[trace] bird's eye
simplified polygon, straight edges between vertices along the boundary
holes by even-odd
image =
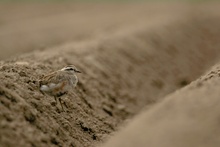
[[[71,71],[75,70],[73,68],[69,68],[65,70]]]

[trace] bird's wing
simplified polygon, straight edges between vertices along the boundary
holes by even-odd
[[[40,85],[47,85],[51,83],[57,84],[61,82],[63,80],[63,76],[62,76],[61,72],[57,71],[55,72],[53,72],[49,74],[44,76],[40,81]]]

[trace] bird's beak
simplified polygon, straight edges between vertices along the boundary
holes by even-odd
[[[81,73],[83,73],[81,71],[77,70],[74,72]]]

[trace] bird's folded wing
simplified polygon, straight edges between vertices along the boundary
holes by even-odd
[[[63,77],[61,73],[57,71],[58,72],[54,72],[50,74],[46,75],[41,79],[40,80],[40,86],[43,85],[47,85],[52,83],[56,84],[60,83],[63,79]]]

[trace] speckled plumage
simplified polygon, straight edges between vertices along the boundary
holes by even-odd
[[[39,86],[41,92],[49,95],[54,96],[54,97],[57,103],[57,97],[59,97],[59,100],[62,108],[63,110],[63,108],[60,97],[63,95],[68,93],[68,91],[72,90],[72,88],[76,87],[77,83],[78,83],[78,79],[75,73],[77,72],[79,73],[81,72],[74,67],[76,66],[70,65],[65,67],[60,70],[50,73],[42,77],[39,82],[40,85]]]

